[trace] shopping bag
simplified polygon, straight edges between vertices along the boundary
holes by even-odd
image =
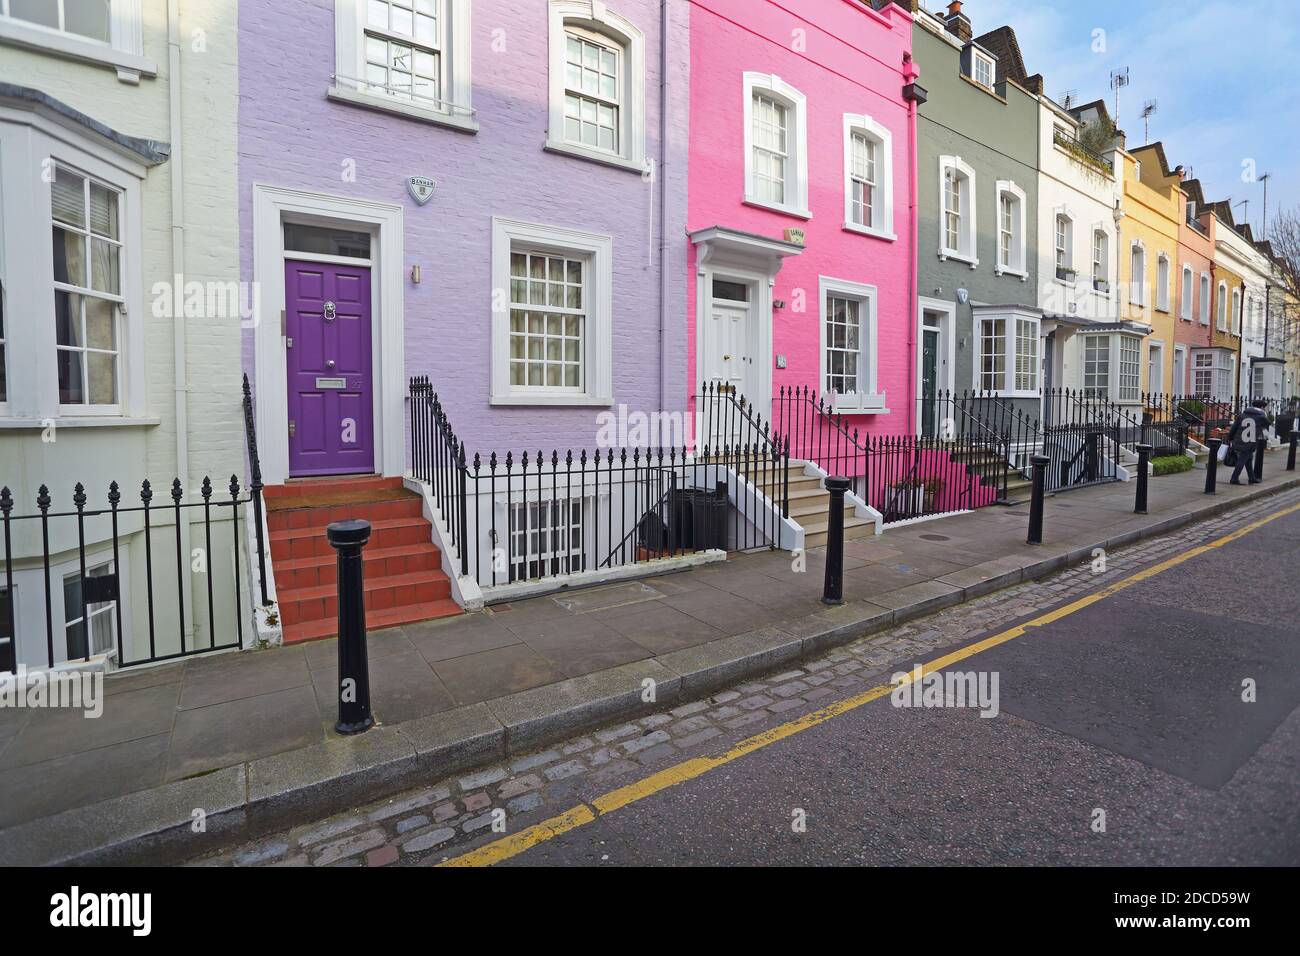
[[[1231,445],[1226,444],[1221,444],[1218,450],[1217,455],[1219,462],[1226,463],[1227,457],[1231,449]]]
[[[1224,459],[1224,464],[1229,467],[1235,467],[1237,463],[1238,459],[1236,451],[1229,447],[1228,451]]]

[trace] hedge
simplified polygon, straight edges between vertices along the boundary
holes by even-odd
[[[1157,457],[1151,460],[1151,475],[1158,476],[1181,473],[1192,469],[1194,465],[1193,459],[1185,455],[1170,455]]]

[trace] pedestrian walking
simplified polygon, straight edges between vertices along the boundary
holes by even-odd
[[[1229,432],[1228,439],[1235,462],[1230,484],[1240,485],[1240,474],[1244,468],[1250,485],[1259,483],[1260,479],[1253,468],[1258,445],[1266,441],[1265,432],[1269,425],[1269,421],[1264,409],[1267,401],[1259,398],[1242,411]]]

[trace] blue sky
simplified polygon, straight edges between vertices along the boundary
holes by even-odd
[[[1268,173],[1269,218],[1281,207],[1300,207],[1300,4],[1275,0],[1110,0],[1039,2],[1020,0],[967,0],[964,7],[977,36],[1005,23],[1014,27],[1030,74],[1043,73],[1046,93],[1056,99],[1066,90],[1076,90],[1081,103],[1104,97],[1113,111],[1115,94],[1109,88],[1110,71],[1128,66],[1132,85],[1121,91],[1120,122],[1132,147],[1144,143],[1140,112],[1144,101],[1158,100],[1158,110],[1150,119],[1150,139],[1163,141],[1170,164],[1189,166],[1205,187],[1206,199],[1250,200],[1248,218],[1258,238],[1264,186],[1243,181],[1243,163],[1253,159],[1258,173]],[[1094,30],[1104,30],[1104,51],[1094,51]],[[944,10],[941,0],[923,0],[930,9]],[[1246,209],[1237,206],[1233,213],[1240,221]]]

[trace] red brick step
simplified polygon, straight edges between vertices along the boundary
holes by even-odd
[[[400,478],[363,477],[303,480],[265,489],[270,549],[285,643],[332,637],[337,631],[337,557],[326,536],[327,524],[344,519],[363,519],[372,523],[372,536],[364,552],[365,602],[368,630],[462,613],[451,596],[451,583],[441,569],[441,552],[432,542],[432,527],[423,516],[421,496],[405,488]]]

